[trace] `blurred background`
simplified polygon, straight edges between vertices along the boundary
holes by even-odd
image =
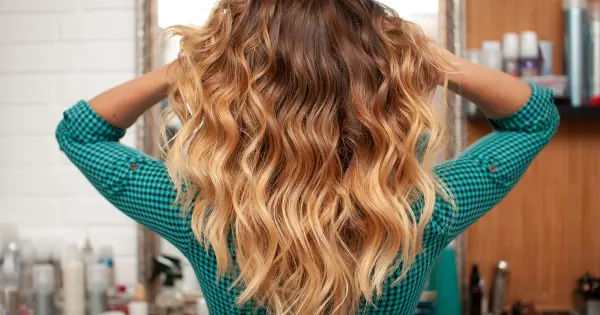
[[[59,151],[53,133],[63,111],[81,99],[88,99],[106,89],[175,59],[178,50],[177,41],[160,36],[163,29],[174,24],[203,24],[216,1],[207,0],[0,0],[0,169],[0,290],[0,305],[8,305],[18,288],[19,306],[25,312],[35,308],[32,303],[43,285],[52,288],[42,292],[60,307],[65,307],[65,285],[86,291],[87,266],[101,264],[97,272],[110,274],[106,283],[99,284],[101,294],[109,296],[108,309],[125,311],[132,300],[151,300],[166,292],[179,292],[189,306],[180,313],[203,314],[202,295],[190,267],[173,247],[149,234],[105,201]],[[554,89],[562,119],[560,131],[507,198],[444,253],[432,274],[418,314],[503,314],[564,313],[599,314],[600,272],[600,128],[600,7],[594,1],[572,0],[382,0],[404,18],[418,23],[432,39],[470,60],[511,73],[524,79]],[[462,148],[492,131],[474,105],[459,100],[453,106],[453,142]],[[129,131],[122,143],[154,153],[159,144],[151,138],[159,124],[150,115]],[[155,270],[162,270],[162,279],[177,279],[173,288],[147,278]],[[83,261],[84,273],[75,260]],[[168,126],[176,130],[177,121]]]

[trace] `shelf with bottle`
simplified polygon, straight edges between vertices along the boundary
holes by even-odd
[[[561,119],[600,119],[600,105],[585,105],[578,107],[573,107],[568,99],[564,98],[556,98],[555,103],[559,112]],[[484,114],[478,109],[473,111],[468,110],[466,115],[468,120],[472,122],[484,121],[487,120]]]
[[[594,97],[586,103],[579,106],[574,106],[566,93],[568,80],[566,76],[554,75],[546,75],[544,76],[522,77],[520,79],[527,83],[534,84],[545,87],[553,91],[555,98],[555,103],[562,119],[600,119],[600,97]],[[469,121],[481,121],[486,120],[485,115],[473,104],[467,101],[465,105],[466,116]]]

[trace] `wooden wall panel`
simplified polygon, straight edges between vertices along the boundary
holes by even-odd
[[[467,264],[476,263],[481,266],[487,285],[491,284],[494,266],[498,260],[507,260],[511,266],[508,304],[520,300],[531,300],[542,310],[566,310],[572,308],[572,295],[576,279],[587,271],[600,276],[600,121],[588,120],[570,121],[563,119],[558,134],[536,160],[522,180],[502,203],[467,232]],[[469,48],[478,48],[483,40],[500,40],[504,32],[537,31],[541,39],[553,41],[555,73],[561,73],[563,26],[562,0],[467,0],[467,39]],[[490,131],[489,125],[482,123],[468,123],[468,142],[472,143]]]
[[[500,260],[507,260],[510,265],[510,282],[508,303],[523,300],[533,301],[543,310],[565,310],[571,307],[575,280],[586,271],[600,276],[600,124],[594,121],[563,121],[557,135],[535,161],[524,177],[503,202],[469,230],[467,235],[467,264],[480,264],[487,283],[491,284],[495,263]],[[491,130],[486,123],[469,124],[468,140],[471,144]]]

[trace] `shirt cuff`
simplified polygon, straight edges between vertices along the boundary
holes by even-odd
[[[104,141],[117,141],[125,135],[125,130],[114,126],[101,117],[91,108],[87,102],[83,101],[79,101],[78,103],[64,113],[64,120],[67,124],[68,132],[81,143]]]
[[[494,128],[498,130],[517,131],[537,131],[544,128],[553,121],[553,118],[557,111],[554,101],[554,95],[551,90],[531,83],[532,94],[526,105],[508,117],[501,119],[489,119]]]

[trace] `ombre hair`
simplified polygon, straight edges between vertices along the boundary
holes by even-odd
[[[433,213],[436,195],[444,194],[444,188],[431,171],[434,154],[446,138],[443,126],[430,103],[432,93],[443,75],[438,50],[417,25],[402,19],[392,10],[372,0],[221,0],[203,27],[178,26],[170,28],[170,34],[182,37],[179,59],[171,67],[173,82],[169,97],[172,110],[183,124],[166,151],[166,164],[176,187],[186,187],[178,192],[179,200],[191,214],[193,231],[199,242],[214,250],[220,275],[226,275],[236,263],[239,273],[235,284],[243,288],[238,301],[241,305],[251,301],[275,314],[348,314],[358,311],[362,300],[369,304],[382,293],[384,280],[400,267],[403,278],[420,252],[424,230]]]

